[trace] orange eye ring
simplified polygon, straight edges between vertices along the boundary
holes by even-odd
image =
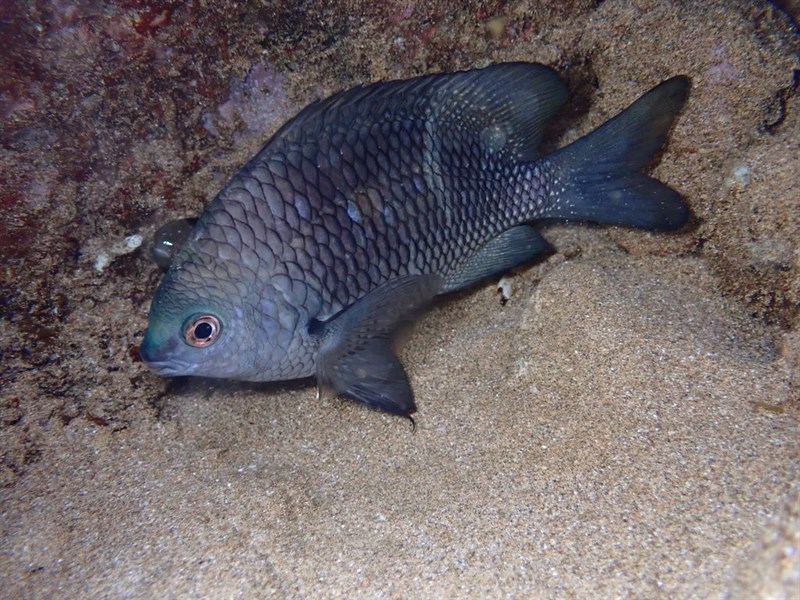
[[[184,341],[191,346],[199,348],[209,346],[215,342],[222,330],[222,325],[219,319],[213,315],[207,314],[192,317],[188,320],[184,329]]]

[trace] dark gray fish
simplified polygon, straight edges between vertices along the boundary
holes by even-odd
[[[397,328],[418,316],[435,296],[461,289],[536,258],[550,247],[531,224],[539,219],[567,219],[659,230],[674,230],[684,225],[689,211],[677,192],[641,172],[664,142],[673,121],[688,97],[689,80],[678,76],[662,83],[592,133],[544,158],[538,151],[544,127],[566,99],[566,88],[553,69],[538,64],[508,63],[471,71],[376,84],[345,91],[309,106],[279,130],[255,157],[242,168],[207,207],[155,293],[141,356],[156,373],[167,376],[195,375],[253,381],[285,380],[315,375],[320,386],[393,413],[409,414],[415,410],[412,389],[390,343]]]

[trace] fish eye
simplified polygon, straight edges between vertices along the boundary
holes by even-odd
[[[208,314],[196,315],[188,319],[184,327],[184,341],[191,346],[198,348],[208,346],[215,342],[222,330],[222,325],[220,321],[216,316]]]

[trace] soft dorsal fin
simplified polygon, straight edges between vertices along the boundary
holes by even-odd
[[[479,70],[459,73],[436,91],[436,98],[431,102],[439,123],[446,124],[455,131],[462,131],[463,135],[480,141],[480,145],[494,153],[502,153],[510,159],[520,161],[533,161],[538,155],[538,149],[547,123],[565,102],[567,95],[566,87],[553,69],[540,64],[522,63],[503,63]]]

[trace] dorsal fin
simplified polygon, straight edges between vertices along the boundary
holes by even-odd
[[[406,118],[427,120],[437,129],[443,142],[463,145],[477,143],[493,152],[505,152],[511,159],[528,161],[536,158],[545,125],[566,100],[566,87],[553,69],[539,64],[517,62],[496,64],[485,68],[450,74],[429,75],[408,80],[381,82],[340,92],[307,107],[277,132],[270,142],[304,140],[331,127],[360,129],[362,125],[383,119]]]
[[[543,65],[526,63],[503,63],[475,71],[461,73],[437,90],[436,98],[431,101],[438,123],[449,125],[448,129],[462,132],[465,137],[479,140],[481,146],[493,152],[501,152],[512,160],[529,161],[536,159],[545,126],[566,100],[566,88],[554,70]]]

